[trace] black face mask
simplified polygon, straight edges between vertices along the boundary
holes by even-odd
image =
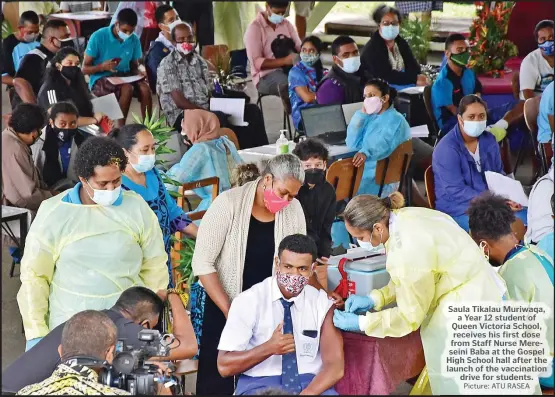
[[[77,129],[64,129],[56,127],[53,127],[54,132],[55,132],[58,139],[60,141],[64,143],[70,142],[71,140],[75,135],[77,131]]]
[[[317,168],[313,168],[305,170],[305,183],[309,184],[313,184],[316,185],[324,182],[325,180],[325,170]]]
[[[62,68],[60,72],[64,77],[71,81],[75,79],[80,75],[81,71],[79,67],[77,66],[62,66]]]

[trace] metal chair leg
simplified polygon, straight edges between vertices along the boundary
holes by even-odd
[[[259,95],[257,102],[257,106],[259,107],[261,112],[262,118],[264,120],[263,108],[262,101],[263,96]]]
[[[12,260],[11,268],[9,274],[11,279],[12,278],[14,277],[14,272],[16,264],[15,260]]]

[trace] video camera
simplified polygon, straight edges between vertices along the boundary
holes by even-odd
[[[116,355],[110,369],[102,372],[100,378],[101,383],[113,387],[126,390],[133,395],[153,395],[157,394],[157,390],[156,383],[161,384],[172,383],[177,384],[177,379],[172,376],[167,376],[160,374],[159,367],[152,364],[146,364],[145,361],[152,357],[168,357],[171,349],[169,346],[174,342],[175,338],[170,335],[162,335],[156,330],[145,329],[140,331],[138,335],[139,345],[135,346],[127,344],[124,340],[118,340],[116,347]]]

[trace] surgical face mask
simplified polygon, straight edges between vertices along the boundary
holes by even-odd
[[[450,59],[457,65],[461,67],[466,67],[470,58],[470,53],[469,51],[465,51],[465,52],[457,54],[451,54]]]
[[[177,50],[184,55],[187,55],[193,52],[195,47],[195,44],[186,42],[182,43],[177,43],[176,46]]]
[[[463,127],[464,131],[468,136],[477,138],[481,135],[486,128],[487,126],[487,120],[477,121],[475,121],[463,120]]]
[[[273,182],[272,186],[269,190],[264,187],[264,196],[263,198],[265,206],[270,212],[274,214],[280,211],[291,203],[289,201],[278,196],[273,190]]]
[[[62,68],[60,72],[64,77],[71,81],[73,81],[76,77],[80,75],[81,71],[81,69],[77,66],[62,66]]]
[[[355,73],[358,71],[361,65],[360,56],[354,56],[356,57],[345,58],[347,59],[342,59],[343,65],[342,70],[349,74]]]
[[[548,56],[552,56],[554,53],[554,41],[552,40],[548,40],[541,44],[538,44],[539,49],[540,48],[544,55]]]
[[[281,272],[278,265],[276,272],[276,277],[278,285],[282,287],[288,292],[293,295],[297,295],[301,293],[304,288],[309,282],[309,277],[304,276],[299,274],[286,274]]]
[[[320,59],[320,55],[318,54],[309,54],[301,53],[300,56],[300,58],[303,63],[308,66],[312,66]]]
[[[36,40],[38,37],[38,33],[31,33],[29,34],[25,34],[22,36],[23,40],[24,41],[28,43],[36,41]]]
[[[380,242],[377,246],[373,246],[371,242],[365,242],[357,239],[357,241],[360,247],[370,252],[376,252],[380,251],[384,249],[383,243],[382,242],[383,232],[380,232]],[[372,231],[371,238],[373,233],[373,232],[373,228]]]
[[[138,163],[136,164],[131,164],[131,165],[136,172],[143,173],[150,171],[153,168],[155,164],[155,155],[153,154],[151,155],[135,155],[138,159]]]
[[[315,185],[317,185],[324,182],[325,180],[325,171],[324,169],[316,168],[305,169],[305,183]]]
[[[103,206],[110,206],[118,199],[121,194],[121,186],[119,186],[113,190],[99,190],[95,189],[90,185],[88,181],[86,182],[94,192],[92,198],[88,192],[87,193],[91,199],[93,201],[97,204]]]
[[[282,15],[271,13],[269,14],[268,20],[273,24],[277,25],[283,22],[284,18],[284,16]]]
[[[380,112],[383,106],[383,102],[382,102],[381,98],[374,96],[375,97],[365,98],[364,101],[364,107],[367,114],[375,114]]]
[[[131,35],[123,32],[124,31],[122,31],[118,29],[118,36],[124,41],[128,39],[128,38],[132,36]]]
[[[185,23],[179,19],[176,19],[176,20],[172,22],[169,24],[163,24],[168,27],[169,30],[168,33],[172,33],[171,32],[175,27],[176,26],[180,24],[181,24]]]
[[[390,25],[386,26],[382,26],[381,29],[381,36],[386,40],[393,40],[399,35],[399,31],[400,31],[399,25]]]

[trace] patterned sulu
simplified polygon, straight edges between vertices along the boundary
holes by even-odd
[[[298,371],[296,352],[284,354],[282,357],[282,386],[285,390],[295,394],[301,393],[302,389]],[[293,334],[293,325],[291,313],[291,307],[294,302],[289,302],[282,298],[280,300],[284,308],[284,315],[283,334]]]

